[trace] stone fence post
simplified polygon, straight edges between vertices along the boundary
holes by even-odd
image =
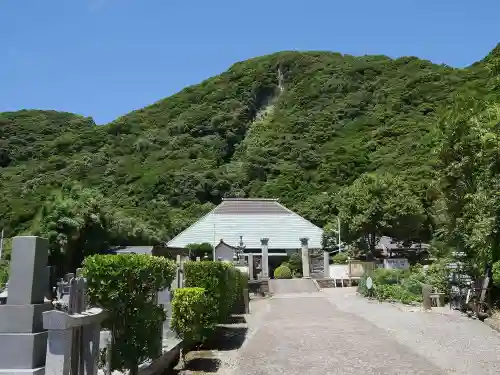
[[[268,256],[269,258],[268,252],[268,248],[269,238],[262,238],[261,240],[262,258],[261,265],[262,269],[261,274],[261,279],[266,280],[270,279],[269,278],[269,267]]]
[[[302,265],[303,271],[303,278],[311,278],[310,275],[309,255],[308,242],[308,238],[304,237],[305,238],[300,238],[301,246]]]
[[[323,254],[323,260],[324,274],[324,278],[330,278],[330,274],[329,267],[330,263],[329,262],[329,255],[328,251],[324,251]]]

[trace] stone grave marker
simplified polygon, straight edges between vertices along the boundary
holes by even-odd
[[[49,285],[47,264],[48,258],[48,241],[42,238],[33,236],[22,236],[13,238],[13,246],[10,267],[10,275],[8,293],[6,304],[0,306],[0,375],[10,375],[19,373],[26,374],[43,374],[46,354],[47,334],[43,329],[42,313],[52,309],[52,304],[43,302]]]

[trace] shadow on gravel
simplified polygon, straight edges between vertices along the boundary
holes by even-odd
[[[171,368],[164,371],[162,375],[176,375],[191,374],[194,372],[197,374],[216,373],[220,367],[221,363],[219,359],[214,358],[198,357],[186,360],[184,368],[180,369],[176,368]],[[195,352],[194,355],[199,355],[204,352]]]
[[[212,373],[216,372],[219,368],[221,363],[219,359],[209,358],[194,358],[188,362],[185,369],[189,371],[194,371],[206,373]]]
[[[227,324],[245,324],[246,322],[246,320],[244,316],[231,316]]]
[[[213,338],[205,342],[200,349],[205,350],[210,350],[225,351],[234,350],[240,348],[243,344],[245,340],[248,329],[245,327],[241,327],[221,326],[217,328],[217,331]]]
[[[209,339],[202,345],[194,348],[186,354],[184,366],[182,369],[178,368],[179,364],[173,369],[166,369],[163,375],[179,375],[213,373],[217,372],[222,363],[217,357],[218,353],[228,351],[239,349],[244,344],[248,329],[245,325],[246,321],[244,317],[238,316],[233,316],[228,324],[218,326],[213,338]]]

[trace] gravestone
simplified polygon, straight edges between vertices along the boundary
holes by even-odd
[[[100,353],[100,325],[106,315],[101,308],[91,308],[87,307],[86,290],[86,282],[84,278],[76,276],[69,281],[69,294],[67,311],[54,310],[43,313],[43,327],[48,330],[47,351],[45,370],[45,375],[97,375],[97,365]]]
[[[13,238],[13,244],[10,268],[9,290],[6,305],[0,305],[0,375],[29,374],[43,374],[46,354],[47,334],[43,329],[42,313],[52,309],[52,304],[43,302],[49,284],[47,263],[48,259],[48,241],[39,237],[27,236]]]

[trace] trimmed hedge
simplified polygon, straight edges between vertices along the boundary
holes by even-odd
[[[287,266],[281,265],[275,269],[274,272],[274,278],[279,279],[290,279],[292,278],[292,274],[291,270]]]
[[[207,297],[212,305],[211,311],[215,320],[219,323],[225,323],[233,311],[233,310],[243,289],[243,283],[241,282],[241,272],[235,268],[232,264],[218,261],[204,261],[202,262],[187,262],[184,269],[185,281],[185,287],[191,288],[194,287],[205,288]]]
[[[232,312],[236,314],[241,314],[245,313],[245,302],[243,290],[248,289],[248,273],[237,270],[238,272],[238,277],[236,278],[237,284],[236,290],[237,296],[233,308]]]
[[[96,255],[86,258],[83,264],[83,275],[87,280],[87,292],[91,304],[101,307],[108,312],[108,316],[103,325],[112,331],[114,340],[112,358],[112,369],[122,370],[129,369],[131,373],[137,373],[138,365],[145,360],[157,357],[161,352],[160,328],[166,317],[163,308],[157,305],[157,292],[170,286],[174,277],[176,267],[174,262],[161,257],[153,257],[149,255],[124,254],[120,255]]]
[[[181,288],[175,290],[172,302],[172,328],[177,335],[184,340],[184,345],[188,347],[193,344],[205,341],[215,330],[217,323],[210,312],[213,307],[210,303],[209,299],[204,288]]]
[[[186,287],[175,290],[172,302],[172,326],[177,335],[185,340],[186,346],[202,342],[211,336],[219,323],[225,323],[233,312],[241,305],[243,297],[243,289],[248,288],[248,276],[238,270],[231,264],[218,261],[204,261],[202,262],[186,262],[184,270]]]

